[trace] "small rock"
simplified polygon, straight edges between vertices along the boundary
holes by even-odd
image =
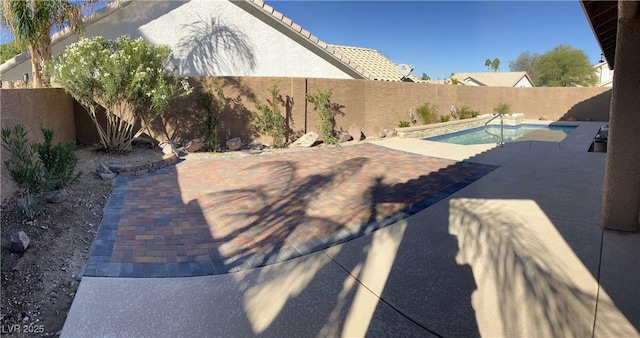
[[[347,142],[353,139],[353,137],[347,132],[343,132],[345,131],[339,133],[338,140],[340,143]]]
[[[170,140],[166,140],[161,142],[160,142],[158,146],[162,149],[163,154],[170,154],[174,153],[177,154],[178,152],[178,148],[176,144],[172,141]]]
[[[349,128],[349,130],[348,132],[353,139],[354,140],[358,141],[362,140],[362,132],[360,128],[359,128],[357,124],[353,123]]]
[[[24,231],[21,231],[12,235],[11,234],[10,246],[10,250],[16,253],[21,253],[25,252],[29,245],[30,241],[29,237],[28,237]]]
[[[155,146],[155,142],[149,139],[143,137],[139,137],[134,139],[130,142],[133,148],[146,149],[153,149]]]
[[[106,181],[108,181],[113,180],[116,176],[116,174],[111,171],[104,163],[101,163],[97,166],[96,171],[97,175],[102,179]]]
[[[309,132],[301,137],[290,145],[290,147],[310,147],[314,145],[317,140],[319,136],[317,133],[313,132]]]
[[[240,150],[242,146],[242,142],[240,137],[234,137],[236,138],[229,139],[226,143],[227,148],[231,151],[236,151]]]
[[[387,137],[388,135],[389,137],[389,132],[386,128],[382,128],[379,130],[378,137],[383,138]]]
[[[185,145],[183,149],[188,152],[196,152],[202,150],[206,145],[206,143],[201,141],[195,140],[191,140]]]
[[[547,121],[549,119],[548,116],[542,116],[538,119],[542,121]]]
[[[265,148],[266,146],[261,142],[257,140],[254,140],[248,144],[249,149],[252,150],[261,150]]]
[[[66,199],[69,195],[67,191],[64,189],[60,189],[50,193],[46,198],[47,202],[50,203],[61,203],[66,200]]]

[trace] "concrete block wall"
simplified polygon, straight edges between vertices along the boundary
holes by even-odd
[[[42,142],[42,137],[40,127],[55,129],[54,142],[76,142],[76,126],[74,120],[74,99],[59,88],[47,88],[43,89],[0,89],[0,127],[13,129],[15,125],[19,123],[23,125],[28,133],[27,135],[32,142]],[[8,153],[2,148],[1,156],[2,160],[0,193],[3,199],[13,193],[16,188],[10,177],[3,163],[8,157]]]
[[[425,103],[437,105],[441,114],[449,114],[451,106],[461,107],[466,106],[483,114],[492,112],[499,103],[511,104],[511,112],[525,114],[526,119],[536,119],[543,117],[553,120],[572,118],[579,120],[608,121],[611,96],[611,88],[594,87],[588,88],[522,88],[458,86],[434,84],[385,82],[381,81],[283,77],[208,77],[207,81],[219,80],[222,84],[227,104],[221,118],[222,126],[219,139],[221,145],[230,138],[239,136],[246,142],[252,139],[259,139],[270,143],[269,137],[259,137],[252,129],[251,113],[256,111],[256,101],[265,102],[271,97],[269,91],[276,83],[279,87],[282,100],[280,107],[283,114],[287,114],[290,129],[297,135],[311,131],[320,132],[320,120],[312,104],[306,101],[306,94],[314,94],[318,90],[332,90],[331,102],[336,109],[336,130],[347,130],[355,122],[367,136],[376,136],[380,128],[394,129],[401,120],[409,121],[409,111]],[[75,141],[81,144],[94,144],[99,142],[95,126],[84,109],[60,88],[41,89],[0,89],[0,107],[3,128],[19,122],[26,126],[30,136],[35,140],[40,141],[39,125],[55,128],[58,141]],[[154,138],[159,141],[171,138],[179,142],[201,137],[203,125],[201,118],[196,118],[194,112],[200,108],[194,95],[177,101],[165,115],[155,120],[149,133]],[[3,167],[2,176],[2,199],[14,189]],[[201,86],[200,82],[191,78],[192,85]],[[98,118],[103,124],[105,118]]]

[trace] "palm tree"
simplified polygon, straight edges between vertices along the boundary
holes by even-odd
[[[2,14],[0,18],[2,25],[8,27],[13,34],[16,41],[25,43],[30,54],[32,69],[32,77],[36,88],[43,86],[42,71],[45,62],[51,60],[51,33],[53,28],[59,30],[69,27],[76,33],[81,32],[82,25],[83,10],[98,0],[91,0],[85,1],[79,0],[2,0]]]
[[[499,68],[500,62],[501,61],[497,58],[496,58],[492,61],[491,62],[491,67],[493,68],[494,72],[497,72]]]
[[[492,61],[490,59],[486,59],[485,62],[485,66],[487,67],[487,71],[489,71],[491,66],[492,66]]]

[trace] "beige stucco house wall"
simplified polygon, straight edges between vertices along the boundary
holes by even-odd
[[[266,5],[248,1],[206,0],[178,1],[122,1],[117,7],[100,9],[89,19],[83,37],[103,36],[108,39],[114,39],[125,34],[134,37],[142,37],[153,44],[167,44],[174,50],[174,63],[179,74],[189,76],[264,76],[330,78],[343,79],[362,78],[316,42],[304,37],[297,29],[303,30]],[[31,73],[28,55],[24,53],[0,66],[0,76],[3,81],[21,81],[24,73]],[[58,34],[63,37],[55,37],[52,49],[54,56],[63,52],[68,45],[79,39],[71,34]]]
[[[609,64],[606,62],[601,62],[593,66],[595,72],[598,79],[598,83],[597,86],[604,87],[612,87],[613,82],[613,78],[614,70],[609,68]]]

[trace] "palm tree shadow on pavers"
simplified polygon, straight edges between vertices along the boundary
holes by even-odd
[[[333,269],[324,255],[309,255],[283,265],[270,265],[243,277],[239,283],[244,292],[249,310],[272,304],[276,310],[262,310],[268,313],[268,319],[259,326],[261,330],[277,335],[279,325],[294,312],[302,318],[315,318],[306,324],[314,328],[313,333],[330,336],[356,332],[363,335],[387,332],[405,332],[401,336],[448,335],[479,336],[473,309],[470,303],[471,292],[476,288],[469,265],[458,265],[455,260],[457,249],[455,238],[448,234],[445,228],[427,239],[426,247],[438,243],[437,248],[446,252],[435,252],[431,249],[420,253],[403,244],[408,239],[403,225],[395,225],[374,232],[369,236],[361,236],[398,220],[397,215],[404,217],[445,197],[460,187],[455,185],[455,175],[460,173],[461,167],[468,168],[468,164],[455,164],[437,171],[397,184],[384,184],[384,177],[371,178],[369,188],[361,194],[365,217],[359,219],[360,225],[351,240],[360,244],[333,247],[324,250],[342,269],[342,273],[347,273],[345,281],[322,278]],[[316,292],[326,295],[320,305],[323,309],[331,304],[330,311],[315,312],[308,304],[315,299]],[[383,300],[363,307],[361,298],[355,299],[361,293],[382,295]],[[368,320],[361,328],[355,328],[348,314],[355,311]],[[370,275],[375,279],[389,279],[383,290],[369,290]],[[426,227],[408,218],[406,228]],[[437,194],[443,183],[450,183],[454,188]],[[305,184],[289,185],[279,182],[286,190],[294,186],[306,188]],[[381,263],[380,250],[387,250],[388,257]],[[348,284],[349,278],[355,278],[363,283]],[[407,271],[407,261],[413,262],[412,271]],[[419,309],[424,312],[411,312],[406,309]],[[375,228],[367,228],[375,223],[379,225]],[[390,210],[392,203],[400,204]],[[403,262],[398,267],[396,259]],[[452,288],[454,294],[445,291]]]
[[[338,187],[346,182],[368,162],[367,158],[359,157],[346,160],[318,173],[303,175],[298,173],[299,169],[295,163],[287,161],[273,161],[251,166],[242,170],[250,176],[269,177],[268,182],[262,182],[245,189],[236,189],[208,194],[200,203],[208,218],[214,240],[224,243],[219,248],[226,270],[233,271],[237,269],[243,270],[282,261],[323,249],[337,242],[345,241],[347,234],[342,232],[350,219],[338,220],[339,214],[331,215],[331,201],[340,201],[342,196],[329,197],[329,201],[325,201],[328,195],[337,194]],[[332,207],[339,209],[339,204]],[[328,213],[327,217],[321,216]]]

